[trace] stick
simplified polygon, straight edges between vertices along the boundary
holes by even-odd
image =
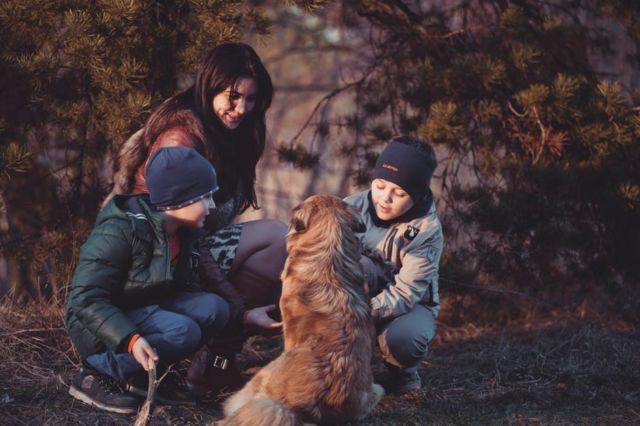
[[[156,380],[156,366],[154,361],[152,367],[148,372],[149,376],[148,383],[148,390],[146,399],[135,421],[134,426],[145,426],[148,424],[150,415],[152,411],[152,406],[153,404],[158,383]]]

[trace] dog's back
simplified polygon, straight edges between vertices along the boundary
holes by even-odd
[[[280,308],[282,313],[285,351],[281,356],[263,368],[242,390],[225,402],[225,414],[258,420],[262,408],[271,415],[279,411],[273,407],[288,407],[290,413],[296,412],[299,420],[323,423],[360,419],[367,415],[383,395],[382,387],[373,383],[370,363],[374,334],[368,299],[364,291],[364,280],[359,261],[359,247],[354,231],[361,226],[360,219],[350,207],[335,197],[313,196],[294,209],[287,245],[288,256],[282,276],[283,286]],[[278,402],[272,405],[254,402],[264,397]]]

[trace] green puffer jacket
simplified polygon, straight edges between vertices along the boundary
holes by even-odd
[[[83,358],[107,350],[124,351],[130,336],[136,332],[136,328],[123,311],[129,308],[156,304],[177,291],[189,290],[196,283],[196,268],[192,255],[197,236],[197,231],[185,231],[180,234],[180,256],[174,269],[170,265],[168,240],[165,234],[162,215],[151,208],[147,196],[115,196],[98,214],[95,227],[81,249],[79,262],[74,272],[67,310],[67,326],[70,337]]]

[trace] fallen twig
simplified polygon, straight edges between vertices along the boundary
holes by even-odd
[[[152,411],[155,395],[158,384],[156,380],[156,366],[154,362],[152,368],[149,369],[148,374],[149,375],[147,396],[145,401],[135,421],[134,426],[145,426],[148,424],[150,415]]]

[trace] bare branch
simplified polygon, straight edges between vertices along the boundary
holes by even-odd
[[[310,123],[313,118],[320,107],[334,97],[343,92],[350,89],[355,86],[359,85],[367,78],[363,76],[363,78],[357,81],[348,84],[342,87],[335,89],[328,94],[323,97],[316,105],[303,125],[290,142],[293,143],[298,139]]]
[[[147,396],[145,401],[135,421],[134,426],[144,426],[148,425],[153,406],[155,395],[159,381],[156,381],[156,365],[154,361],[152,368],[148,372],[148,387]]]

